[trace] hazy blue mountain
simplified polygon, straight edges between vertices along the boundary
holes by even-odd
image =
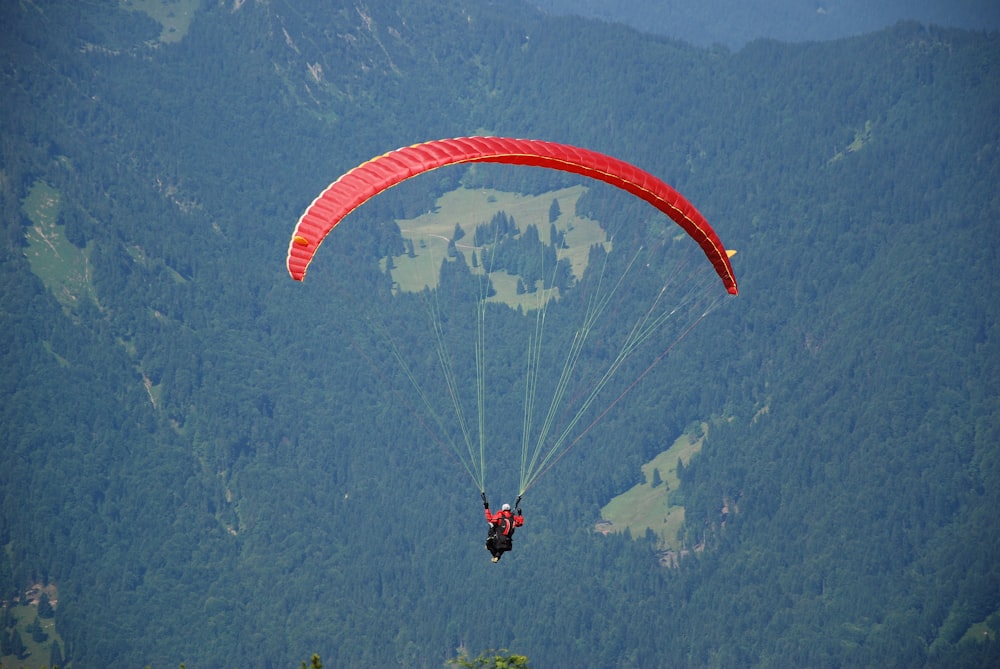
[[[146,3],[0,3],[0,541],[3,665],[107,666],[290,667],[318,652],[326,666],[439,667],[459,652],[503,648],[529,656],[532,667],[985,667],[1000,664],[1000,550],[995,513],[1000,506],[1000,341],[997,266],[1000,166],[1000,56],[996,35],[908,23],[844,40],[790,44],[760,39],[735,52],[701,47],[597,20],[546,16],[526,3],[438,0],[357,3],[302,0]],[[616,390],[636,386],[528,491],[513,553],[490,564],[478,489],[438,441],[391,349],[405,349],[418,382],[440,367],[422,294],[397,292],[387,255],[402,267],[410,250],[396,222],[434,210],[436,197],[462,187],[540,194],[582,183],[528,169],[445,168],[393,189],[354,212],[326,241],[304,284],[289,279],[284,262],[293,226],[305,207],[338,175],[371,157],[418,141],[480,133],[543,138],[603,150],[658,174],[697,204],[730,249],[741,288],[681,339],[652,371],[630,361]],[[642,480],[641,466],[704,421],[709,435],[668,494],[685,508],[678,567],[662,567],[656,537],[595,533],[603,505]],[[495,505],[515,497],[522,380],[513,364],[494,366],[487,489]],[[684,241],[630,199],[594,188],[575,209],[616,224],[609,268]],[[501,362],[523,360],[534,319],[497,304],[486,314]],[[672,270],[653,257],[610,308],[616,316],[658,294]],[[573,334],[589,296],[583,281],[552,309],[545,344]],[[442,271],[439,305],[470,307],[471,252]],[[596,369],[625,323],[612,321],[581,364]],[[474,387],[475,364],[456,370],[460,388]],[[472,240],[482,220],[454,220]],[[464,325],[447,310],[440,322],[462,335]],[[586,250],[598,267],[604,244]]]
[[[736,49],[755,39],[768,38],[791,42],[835,39],[876,31],[905,20],[966,29],[996,31],[1000,26],[1000,5],[992,0],[883,0],[875,3],[862,0],[831,0],[812,2],[797,0],[705,0],[701,2],[688,2],[684,0],[535,0],[533,4],[552,14],[571,14],[625,23],[644,31],[668,36],[701,45],[721,44]]]

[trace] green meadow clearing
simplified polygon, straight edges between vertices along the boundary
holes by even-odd
[[[694,454],[700,451],[708,430],[708,423],[702,423],[699,429],[690,430],[676,439],[670,447],[642,466],[644,481],[611,500],[601,511],[602,520],[597,529],[602,532],[624,532],[627,528],[632,536],[638,538],[646,535],[647,530],[652,530],[659,539],[659,547],[663,550],[679,550],[677,535],[683,524],[685,516],[683,505],[671,504],[670,493],[679,489],[680,481],[677,472],[678,460],[687,465]]]
[[[120,5],[124,8],[134,11],[144,12],[158,22],[162,26],[162,31],[158,41],[166,43],[179,41],[186,35],[200,0],[120,0]],[[234,10],[244,3],[239,0],[235,0],[233,4]]]
[[[392,276],[398,291],[417,292],[426,287],[436,288],[442,260],[447,259],[447,249],[458,224],[466,234],[454,244],[474,273],[483,274],[482,267],[472,267],[472,254],[482,252],[473,245],[475,226],[489,223],[495,214],[502,211],[512,218],[522,232],[530,225],[536,225],[542,243],[550,243],[549,211],[553,200],[558,201],[561,214],[554,223],[557,231],[564,232],[567,248],[557,250],[558,259],[569,258],[574,276],[579,278],[586,267],[591,245],[602,244],[610,251],[611,244],[599,222],[575,215],[576,202],[587,189],[583,186],[574,186],[535,196],[528,196],[489,189],[460,189],[447,193],[438,200],[433,211],[415,218],[397,221],[403,236],[413,242],[415,257],[404,255],[393,258]],[[491,300],[529,309],[537,307],[540,299],[552,299],[558,291],[554,290],[518,295],[516,290],[518,277],[495,271],[490,277],[497,292]]]
[[[72,308],[81,297],[93,298],[93,291],[90,281],[90,269],[87,250],[77,248],[67,240],[59,220],[61,192],[40,180],[35,182],[22,203],[22,211],[32,224],[26,234],[28,245],[26,255],[32,270],[63,305]]]
[[[30,603],[10,604],[3,609],[4,620],[12,626],[2,631],[13,636],[15,632],[20,638],[20,655],[8,654],[0,655],[0,667],[35,669],[52,666],[51,662],[53,646],[59,644],[61,657],[64,653],[65,645],[57,630],[54,618],[38,616],[37,600]]]

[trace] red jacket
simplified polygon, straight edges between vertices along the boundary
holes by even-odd
[[[498,527],[503,527],[502,518],[509,518],[513,521],[509,526],[509,530],[503,534],[509,535],[513,534],[514,528],[522,526],[524,521],[523,515],[513,515],[511,511],[502,510],[493,515],[490,510],[487,508],[484,510],[486,521]]]

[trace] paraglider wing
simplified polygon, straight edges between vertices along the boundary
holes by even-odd
[[[702,214],[687,200],[670,186],[642,169],[616,158],[590,150],[547,141],[489,137],[469,137],[433,141],[402,148],[373,159],[347,172],[328,187],[311,203],[296,225],[289,247],[287,266],[292,278],[301,282],[320,244],[330,232],[346,215],[377,194],[411,177],[443,166],[463,163],[488,162],[522,165],[556,169],[601,180],[641,198],[670,217],[699,244],[730,294],[738,294],[738,288],[727,251]]]

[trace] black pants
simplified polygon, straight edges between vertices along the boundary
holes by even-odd
[[[486,541],[486,547],[494,557],[499,557],[505,552],[511,550],[512,546],[512,538],[504,535],[491,528]]]

